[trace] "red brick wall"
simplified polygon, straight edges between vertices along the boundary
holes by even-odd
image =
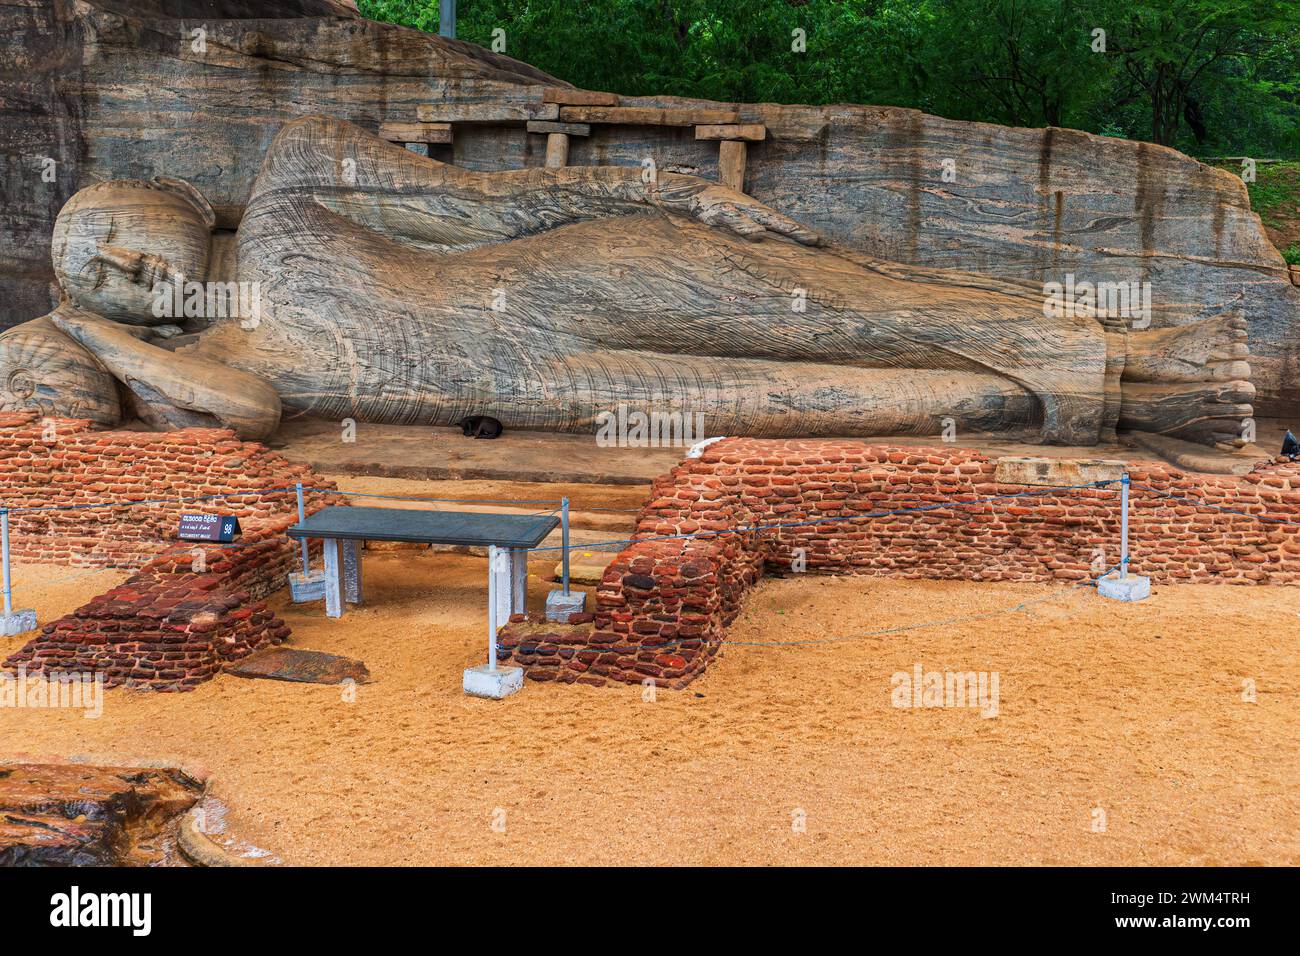
[[[230,430],[191,429],[169,432],[95,431],[86,420],[40,419],[33,413],[0,414],[0,504],[20,512],[11,516],[11,546],[14,557],[65,564],[137,567],[175,543],[180,513],[201,511],[237,515],[245,532],[297,515],[295,493],[259,494],[260,489],[291,486],[298,481],[317,487],[334,487],[315,478],[305,465],[292,464],[260,443],[238,441]],[[104,502],[125,503],[226,493],[248,488],[250,494],[190,504],[136,504],[130,507],[90,507]],[[22,513],[20,509],[78,506],[76,510]],[[309,512],[327,503],[325,496],[309,496]]]
[[[768,563],[788,567],[796,547],[806,549],[809,572],[874,574],[901,577],[1039,581],[1080,580],[1091,575],[1099,547],[1106,566],[1119,562],[1119,487],[1059,492],[1030,486],[997,484],[995,459],[961,447],[902,448],[847,441],[775,441],[732,439],[707,448],[701,459],[687,461],[656,482],[651,500],[638,524],[638,534],[663,535],[710,528],[729,519],[722,503],[737,499],[757,524],[786,524],[1027,493],[1027,498],[770,531],[762,534]],[[1300,583],[1300,463],[1271,463],[1243,477],[1195,475],[1152,461],[1133,461],[1128,468],[1133,485],[1130,530],[1132,568],[1158,582]],[[1290,527],[1160,499],[1139,486],[1233,510],[1297,521]]]
[[[636,542],[623,551],[608,569],[597,593],[594,623],[574,629],[514,623],[500,640],[533,679],[638,682],[648,677],[672,687],[685,686],[712,657],[747,588],[765,568],[789,570],[799,548],[805,553],[807,573],[846,573],[906,577],[1050,582],[1084,580],[1119,561],[1119,487],[1065,491],[996,483],[996,460],[969,449],[880,446],[851,441],[729,439],[706,448],[700,459],[686,461],[657,480],[637,526],[638,538],[761,525],[825,522],[708,539]],[[1160,583],[1300,584],[1300,464],[1275,462],[1242,477],[1194,475],[1159,462],[1130,462],[1133,486],[1130,516],[1131,569]],[[1226,509],[1290,520],[1289,526],[1162,499],[1142,486]],[[1022,498],[852,520],[842,518],[1026,493]]]
[[[335,487],[257,443],[241,442],[228,430],[192,429],[164,433],[94,430],[84,421],[42,419],[30,414],[0,415],[0,503],[18,512],[11,515],[12,554],[19,559],[78,565],[138,567],[133,577],[44,628],[4,664],[34,674],[56,671],[102,672],[109,687],[123,684],[182,691],[214,676],[228,663],[289,636],[288,626],[268,611],[263,599],[285,585],[288,573],[298,568],[299,547],[283,533],[297,519],[295,491],[267,494],[265,488],[289,488],[298,481],[309,487]],[[238,515],[244,534],[231,545],[178,541],[179,516],[187,511]],[[334,496],[307,494],[307,512],[340,500]],[[185,504],[170,500],[244,491],[248,493]],[[67,507],[72,509],[24,513],[21,509]],[[129,507],[110,507],[104,503],[131,503]]]
[[[583,616],[574,626],[516,619],[499,634],[500,659],[523,665],[532,680],[601,685],[608,680],[636,683],[649,679],[668,686],[683,687],[702,672],[721,645],[725,628],[738,615],[745,592],[762,574],[762,554],[740,535],[715,539],[640,542],[625,549],[609,567],[597,594],[595,613]]]

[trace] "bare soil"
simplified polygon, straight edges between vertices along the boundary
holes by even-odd
[[[66,711],[0,709],[0,760],[54,756],[118,765],[146,762],[211,772],[215,795],[229,805],[228,831],[295,864],[1295,864],[1300,862],[1300,736],[1297,725],[1300,590],[1209,586],[1161,587],[1142,605],[1113,604],[1084,589],[1061,593],[1048,586],[804,577],[764,581],[730,632],[733,642],[705,676],[680,693],[661,690],[648,702],[641,689],[535,685],[500,703],[463,695],[460,672],[486,658],[485,562],[473,556],[433,553],[366,555],[367,606],[330,621],[319,606],[272,602],[295,630],[291,644],[363,659],[376,682],[351,688],[221,677],[185,695],[110,690],[99,720]],[[893,675],[923,669],[998,672],[998,716],[985,718],[976,707],[893,707]],[[15,592],[47,622],[125,574],[114,572],[39,586],[71,571],[28,564],[20,567]],[[549,585],[539,574],[530,583],[530,606],[539,608]],[[926,621],[973,617],[966,622],[919,628]],[[5,638],[0,655],[17,648],[22,638]]]

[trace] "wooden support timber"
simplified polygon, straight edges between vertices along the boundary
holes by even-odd
[[[696,125],[695,130],[695,140],[720,140],[763,141],[766,137],[766,127],[761,124],[715,124],[711,125]]]
[[[451,124],[430,122],[390,122],[381,124],[379,132],[379,138],[396,143],[452,144],[453,136]]]

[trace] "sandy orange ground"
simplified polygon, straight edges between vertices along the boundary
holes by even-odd
[[[293,644],[364,658],[376,679],[345,703],[339,689],[222,677],[186,695],[112,691],[99,721],[68,712],[0,710],[0,757],[56,755],[119,764],[164,760],[211,771],[233,833],[299,864],[863,864],[1295,864],[1300,861],[1300,753],[1296,720],[1300,590],[1279,588],[1161,587],[1147,603],[1126,607],[1078,590],[1023,611],[969,623],[807,647],[734,647],[689,689],[644,702],[641,687],[595,688],[535,685],[503,703],[468,698],[460,692],[461,669],[485,659],[484,561],[467,555],[367,555],[368,606],[330,622],[318,606],[276,606],[294,628]],[[736,641],[814,640],[998,609],[1053,592],[1044,586],[794,578],[764,582],[731,632]],[[896,709],[890,705],[892,673],[924,668],[998,671],[1001,715],[987,720],[971,709]],[[25,565],[17,592],[48,621],[123,575],[112,571],[36,588],[30,582],[77,572]],[[1257,702],[1242,701],[1242,679],[1256,680]],[[529,600],[538,607],[548,583],[534,579]],[[1097,806],[1106,813],[1106,832],[1090,829]],[[806,814],[806,833],[791,827],[797,810]],[[21,639],[0,639],[0,654],[18,647]]]

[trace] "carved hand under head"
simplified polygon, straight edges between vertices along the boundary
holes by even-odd
[[[11,384],[0,403],[6,409],[33,408],[49,415],[88,418],[100,424],[116,425],[128,411],[155,427],[231,427],[243,438],[255,439],[269,436],[279,424],[280,404],[274,388],[263,379],[214,362],[171,352],[149,343],[151,329],[177,330],[183,311],[171,295],[181,282],[203,283],[207,275],[214,215],[206,200],[189,183],[161,178],[151,181],[109,181],[80,191],[66,203],[55,224],[51,251],[63,299],[53,313],[0,334],[0,370]]]
[[[80,192],[59,217],[71,239],[55,251],[66,302],[49,318],[61,332],[31,323],[0,336],[0,370],[15,366],[14,333],[77,339],[76,368],[92,362],[99,387],[109,373],[127,384],[136,407],[171,425],[197,414],[263,434],[284,405],[326,418],[449,425],[469,415],[491,415],[507,427],[591,432],[597,415],[621,404],[647,411],[703,413],[708,433],[783,436],[937,434],[949,418],[966,431],[1033,432],[1044,442],[1093,444],[1120,425],[1213,443],[1241,444],[1240,420],[1251,414],[1244,321],[1229,314],[1178,327],[1137,332],[1085,315],[1045,317],[1040,292],[1011,283],[884,262],[820,246],[813,232],[740,193],[695,178],[665,174],[645,183],[638,168],[587,167],[478,173],[419,157],[340,121],[315,116],[287,124],[271,146],[238,232],[239,281],[257,289],[261,308],[254,320],[220,319],[203,331],[196,346],[173,353],[137,340],[124,327],[85,316],[83,309],[127,323],[156,323],[142,311],[144,285],[206,267],[205,202],[170,184],[104,184],[91,213]],[[87,398],[88,370],[72,383],[65,365],[29,371],[51,404]],[[140,190],[167,210],[151,214]]]

